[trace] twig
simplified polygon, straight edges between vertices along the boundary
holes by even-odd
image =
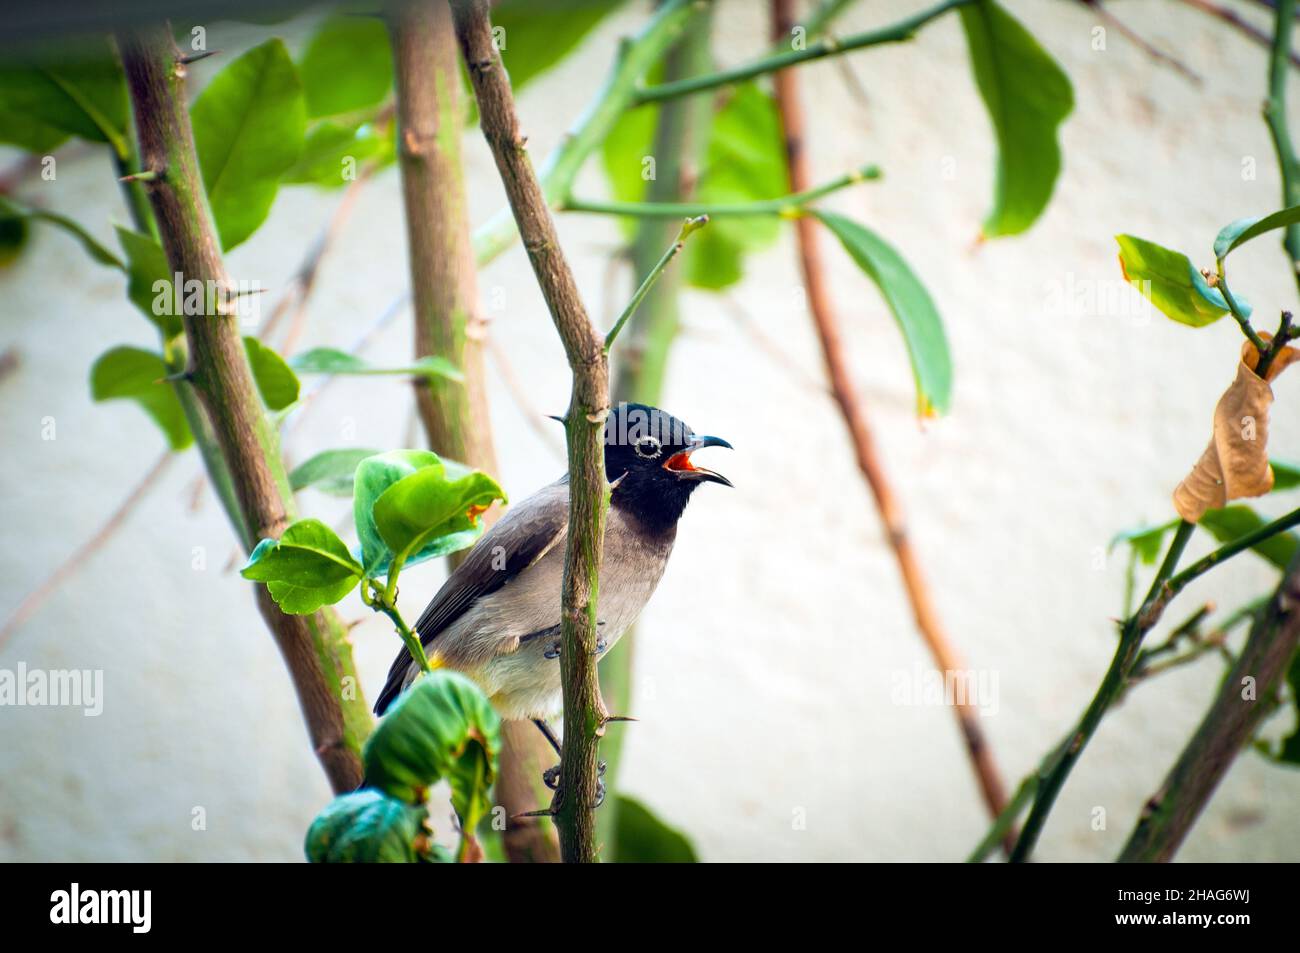
[[[455,29],[478,102],[481,127],[496,162],[518,228],[565,351],[573,376],[572,398],[566,416],[570,489],[561,618],[562,622],[561,674],[563,687],[564,718],[561,778],[552,806],[560,836],[562,856],[566,862],[595,862],[596,856],[594,809],[597,792],[597,745],[609,717],[600,694],[594,655],[596,640],[596,592],[602,554],[608,491],[604,470],[604,425],[609,412],[608,366],[602,340],[588,318],[573,275],[561,250],[546,196],[528,159],[509,81],[494,42],[486,0],[454,0],[453,11]]]
[[[622,329],[638,308],[651,289],[663,274],[669,263],[680,252],[689,236],[707,224],[709,220],[707,213],[696,217],[686,219],[680,229],[676,238],[651,270],[635,292],[632,298],[606,335],[602,345],[606,356]]]
[[[1122,862],[1168,862],[1173,857],[1226,772],[1269,711],[1300,643],[1300,556],[1296,556],[1265,610],[1257,619],[1235,666],[1223,683],[1202,722],[1158,790],[1149,800],[1118,859]]]
[[[138,505],[157,484],[178,454],[166,450],[156,461],[94,534],[85,541],[40,584],[27,595],[0,630],[0,650],[17,630],[27,623],[55,591],[71,577],[97,552],[101,549],[125,522]]]
[[[809,307],[816,326],[832,390],[853,444],[858,465],[871,491],[903,581],[917,627],[940,671],[962,671],[965,665],[946,632],[933,603],[928,583],[908,535],[902,505],[896,496],[876,446],[866,409],[857,391],[842,345],[841,332],[825,274],[816,222],[808,218],[798,218],[795,224]],[[1006,804],[1005,792],[1000,774],[979,722],[979,713],[969,698],[953,699],[954,711],[989,814],[997,818]],[[809,178],[803,112],[799,99],[796,73],[786,68],[773,77],[793,190],[802,193]],[[773,36],[778,39],[787,35],[793,22],[791,0],[773,0]]]
[[[1158,48],[1109,11],[1103,4],[1102,0],[1080,0],[1083,4],[1096,12],[1098,16],[1112,26],[1122,35],[1135,45],[1154,61],[1170,66],[1197,86],[1204,84],[1201,76],[1172,55]]]
[[[789,195],[774,199],[732,204],[599,201],[568,198],[559,207],[559,211],[620,215],[632,217],[679,218],[705,216],[710,217],[777,216],[791,218],[798,217],[808,205],[823,197],[860,182],[879,179],[880,171],[876,165],[866,165],[855,171],[847,173],[819,186],[801,189]]]
[[[840,38],[824,37],[808,44],[803,50],[789,50],[764,57],[748,64],[706,75],[642,88],[636,92],[632,104],[636,105],[699,93],[775,72],[803,63],[882,44],[910,41],[923,25],[953,10],[976,3],[981,0],[944,0],[946,1],[889,26]],[[777,42],[782,42],[789,35],[787,30],[777,37]]]
[[[124,30],[118,37],[139,141],[142,169],[167,172],[146,188],[171,270],[207,286],[230,287],[200,184],[184,91],[184,68],[177,64],[178,52],[166,24]],[[188,387],[199,401],[228,471],[245,529],[243,542],[248,550],[262,537],[278,537],[293,517],[293,501],[275,437],[258,396],[234,314],[222,300],[215,314],[185,314],[183,320],[188,351]],[[263,587],[257,587],[258,604],[289,668],[317,755],[336,792],[351,791],[361,782],[360,744],[372,724],[361,692],[339,690],[345,678],[358,683],[344,626],[332,610],[309,616],[284,615]]]
[[[1223,21],[1253,40],[1267,47],[1271,44],[1271,39],[1268,34],[1260,30],[1242,18],[1234,11],[1209,0],[1181,0],[1186,4]],[[1289,59],[1293,66],[1300,67],[1300,56],[1290,52]]]

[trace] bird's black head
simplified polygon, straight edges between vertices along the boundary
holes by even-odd
[[[711,436],[698,436],[682,421],[656,408],[641,404],[621,403],[612,408],[606,423],[605,440],[605,461],[607,478],[612,487],[611,504],[632,515],[652,529],[666,529],[674,525],[682,514],[691,494],[703,482],[715,482],[731,487],[731,482],[718,473],[694,466],[690,458],[693,451],[710,446],[732,447],[726,440]]]

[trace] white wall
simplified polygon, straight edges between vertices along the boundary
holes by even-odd
[[[998,712],[984,721],[1009,785],[1031,768],[1089,700],[1112,652],[1123,581],[1121,560],[1096,568],[1096,553],[1117,529],[1170,518],[1169,493],[1204,446],[1214,402],[1232,376],[1239,334],[1229,321],[1202,331],[1110,313],[1061,314],[1052,288],[1112,289],[1119,278],[1113,233],[1132,232],[1202,256],[1224,222],[1276,208],[1280,189],[1260,110],[1266,66],[1263,50],[1181,4],[1148,0],[1115,6],[1132,26],[1206,77],[1202,87],[1153,62],[1111,29],[1104,52],[1092,50],[1094,17],[1077,5],[1019,0],[1009,5],[1071,74],[1078,104],[1062,135],[1066,166],[1050,210],[1028,236],[975,246],[991,194],[993,143],[955,18],[927,27],[917,42],[852,56],[867,102],[852,95],[834,63],[803,72],[817,179],[877,160],[886,181],[835,196],[831,204],[887,234],[923,276],[945,316],[957,368],[951,417],[919,428],[901,339],[875,292],[836,249],[828,256],[854,367],[946,623],[971,665],[998,679]],[[644,620],[637,661],[636,724],[627,727],[627,788],[692,835],[707,860],[961,859],[986,824],[951,714],[944,708],[893,704],[894,679],[928,663],[900,591],[898,576],[831,402],[817,386],[819,352],[798,299],[790,235],[754,261],[733,299],[758,332],[780,341],[788,366],[777,366],[717,297],[690,293],[665,405],[699,429],[729,437],[738,451],[714,458],[738,489],[703,488],[685,516],[674,561]],[[60,709],[0,709],[0,859],[292,859],[328,789],[309,749],[283,667],[242,580],[224,569],[234,543],[211,494],[189,507],[198,461],[187,454],[114,537],[0,653],[0,666],[103,668],[108,698],[99,719]],[[84,380],[92,359],[116,342],[152,343],[151,330],[124,302],[119,281],[54,232],[40,231],[28,255],[0,276],[1,344],[19,348],[23,368],[0,385],[6,412],[0,416],[0,611],[7,612],[109,514],[162,449],[158,434],[133,405],[91,405]],[[1108,860],[1210,700],[1221,670],[1210,661],[1142,687],[1108,718],[1063,795],[1039,849],[1043,859]],[[310,312],[306,344],[350,342],[406,282],[398,182],[392,169],[363,191],[349,226],[329,255]],[[1181,854],[1184,859],[1300,859],[1300,775],[1243,754]],[[501,290],[492,330],[539,413],[562,411],[568,394],[563,357],[522,253],[516,248],[481,275],[485,301]],[[290,440],[296,459],[342,440],[351,417],[357,445],[396,446],[408,440],[409,390],[397,381],[359,380],[334,385]],[[526,92],[520,105],[534,157],[546,154],[602,78],[618,37],[643,19],[641,4],[599,29],[575,58]],[[261,279],[273,301],[338,197],[285,189],[264,231],[229,257],[234,276]],[[493,370],[493,413],[505,487],[518,498],[557,475],[563,464],[531,430]],[[107,160],[69,158],[38,197],[105,236],[123,216]],[[604,267],[620,236],[611,220],[565,216],[560,232],[595,313],[610,319]],[[1234,256],[1235,284],[1265,316],[1297,304],[1282,254],[1269,238]],[[1271,586],[1273,573],[1245,556],[1189,591],[1171,617],[1211,598],[1226,610]],[[714,44],[723,63],[741,62],[764,44],[763,5],[724,2]],[[398,644],[379,618],[354,629],[355,651],[372,697]],[[1300,459],[1299,373],[1277,386],[1273,452]],[[499,184],[481,141],[468,136],[473,218],[479,222],[502,202]],[[843,29],[891,21],[917,2],[862,4]],[[210,24],[208,44],[233,52],[259,36],[253,27]],[[403,317],[369,353],[398,361],[410,348]],[[402,587],[417,602],[434,592],[442,570],[423,566]],[[304,508],[333,516],[336,503],[310,495]],[[580,181],[583,195],[604,188],[595,166]],[[57,419],[57,441],[40,440],[44,416]],[[1094,807],[1106,808],[1107,831],[1091,830]],[[193,547],[205,547],[207,571],[191,569]],[[194,807],[206,809],[207,831],[191,830]],[[1260,502],[1269,513],[1294,505],[1294,497]],[[1257,160],[1258,178],[1242,179],[1243,157]],[[1255,4],[1237,4],[1250,19],[1269,26]],[[945,156],[956,159],[955,181],[940,177]],[[349,600],[345,618],[368,614]]]

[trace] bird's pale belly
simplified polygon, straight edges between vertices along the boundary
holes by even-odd
[[[554,593],[553,599],[540,599],[511,582],[465,615],[451,640],[435,639],[431,647],[446,664],[465,673],[481,686],[503,719],[549,717],[561,711],[559,607],[564,553],[558,545],[527,576],[529,585],[541,586]],[[602,658],[634,623],[657,586],[672,542],[671,535],[653,545],[619,542],[636,538],[629,534],[607,533],[597,606],[598,630]],[[523,611],[523,606],[552,606],[543,618]]]

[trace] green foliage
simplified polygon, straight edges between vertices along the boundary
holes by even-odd
[[[425,466],[390,486],[374,501],[373,514],[377,529],[395,564],[400,565],[444,555],[469,546],[482,532],[479,515],[496,500],[504,498],[504,493],[495,481],[482,472],[456,468],[460,473],[453,475],[453,465],[438,464]]]
[[[779,198],[788,193],[788,173],[777,111],[773,99],[753,82],[739,84],[711,122],[705,158],[692,201],[704,205],[741,203]],[[718,291],[737,282],[742,276],[744,255],[770,245],[780,233],[780,220],[772,215],[739,217],[719,216],[681,252],[685,279],[692,286]],[[624,113],[603,144],[602,158],[614,197],[621,201],[643,201],[646,197],[647,181],[643,176],[643,160],[653,152],[653,138],[659,112],[658,106],[643,106]]]
[[[156,289],[160,281],[173,288],[173,276],[164,251],[156,240],[151,237],[116,225],[118,241],[126,258],[125,268],[128,278],[127,297],[158,329],[165,341],[177,336],[182,332],[182,320],[178,309],[156,307],[159,295]]]
[[[342,14],[331,16],[324,20],[309,42],[300,60],[299,67],[308,117],[315,118],[351,112],[375,106],[387,97],[392,87],[393,67],[388,31],[381,19]]]
[[[355,356],[336,349],[321,347],[306,351],[294,356],[290,363],[294,370],[306,374],[387,375],[406,375],[432,378],[436,377],[459,381],[463,379],[463,373],[448,359],[436,356],[422,357],[408,364],[394,367],[376,367]]]
[[[224,251],[235,247],[250,237],[268,216],[282,176],[296,164],[302,151],[305,126],[305,109],[302,85],[282,41],[274,38],[250,50],[219,72],[191,107],[191,117],[195,146],[209,203]]]
[[[816,217],[838,238],[855,262],[878,286],[902,330],[917,387],[918,408],[923,415],[946,412],[950,405],[952,381],[952,365],[942,321],[929,294],[909,266],[893,247],[867,228],[841,216],[826,212],[815,212]]]
[[[442,460],[430,451],[398,449],[363,460],[355,469],[354,518],[361,546],[361,560],[368,575],[384,573],[398,554],[403,565],[411,565],[467,547],[483,532],[473,510],[488,505],[494,499],[505,499],[504,491],[485,475]]]
[[[116,255],[88,233],[85,229],[72,219],[60,214],[26,207],[0,194],[0,222],[27,221],[40,221],[53,225],[66,233],[79,243],[90,257],[98,263],[125,271],[125,265]]]
[[[987,236],[1020,234],[1029,228],[1048,204],[1060,169],[1061,158],[1057,135],[1058,128],[1074,107],[1070,79],[1031,34],[993,0],[959,8],[977,86],[989,112],[998,143],[998,158],[993,206],[982,228]]]
[[[108,143],[121,158],[128,155],[127,124],[128,110],[125,80],[120,66],[106,42],[98,41],[92,47],[67,50],[45,48],[25,63],[0,67],[0,142],[7,142],[37,153],[49,152],[71,135],[95,142]]]
[[[246,352],[256,384],[266,406],[273,411],[283,410],[297,401],[300,387],[299,380],[290,367],[278,353],[263,344],[256,337],[246,336],[243,338]]]
[[[1131,235],[1116,235],[1120,250],[1120,262],[1125,280],[1132,284],[1165,315],[1178,322],[1193,327],[1202,327],[1213,323],[1230,311],[1220,291],[1209,287],[1201,273],[1194,267],[1186,255]],[[1238,298],[1238,305],[1248,314],[1248,307]]]
[[[1273,492],[1288,490],[1300,485],[1300,465],[1271,458],[1270,465],[1274,474]]]
[[[503,62],[516,92],[570,54],[600,21],[619,7],[621,3],[608,0],[549,0],[545,4],[532,0],[500,0],[493,5],[491,18]]]
[[[98,401],[126,398],[137,401],[162,430],[171,449],[179,450],[188,446],[193,440],[184,412],[171,384],[164,380],[169,373],[163,358],[154,352],[127,346],[118,346],[104,353],[93,365],[90,375],[92,398]]]
[[[617,798],[616,855],[611,859],[618,863],[697,863],[698,858],[691,842],[679,831],[667,825],[640,802],[620,793]]]
[[[294,614],[308,614],[343,599],[362,579],[363,571],[340,538],[326,525],[317,519],[302,519],[290,525],[279,540],[264,539],[259,542],[241,571],[245,578],[266,583],[271,596],[284,612]]]
[[[496,775],[501,744],[500,719],[478,686],[461,674],[441,669],[421,677],[396,701],[364,745],[363,756],[367,783],[398,799],[414,804],[423,802],[427,789],[442,779],[451,786],[453,806],[465,830],[473,830],[492,804],[487,795]]]
[[[341,448],[320,452],[297,466],[289,475],[291,489],[296,492],[310,486],[329,495],[351,498],[353,493],[355,471],[360,462],[368,457],[375,455],[380,451],[364,448]]]
[[[1239,219],[1224,227],[1217,236],[1214,243],[1214,251],[1217,259],[1221,261],[1234,249],[1258,236],[1279,228],[1285,228],[1300,223],[1300,206],[1295,206],[1261,217]]]
[[[281,181],[287,184],[309,184],[324,188],[339,188],[351,181],[347,174],[358,174],[362,163],[373,160],[386,165],[396,157],[391,136],[381,136],[368,120],[347,123],[325,120],[314,125],[307,133],[302,152],[297,162],[284,175]]]
[[[315,863],[412,863],[423,859],[417,841],[424,835],[428,809],[423,805],[411,805],[390,797],[377,790],[366,788],[335,798],[315,819],[306,834],[305,851],[308,861]]]

